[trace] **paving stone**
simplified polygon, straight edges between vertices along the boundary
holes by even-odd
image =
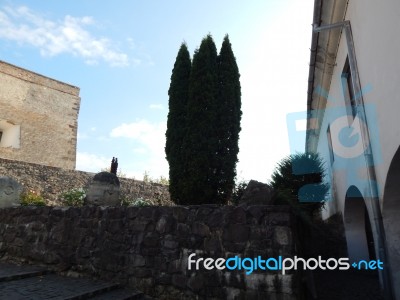
[[[44,300],[48,299],[57,300],[100,299],[126,300],[129,299],[143,299],[144,295],[140,292],[120,287],[118,284],[95,280],[86,277],[78,278],[72,278],[50,273],[42,268],[33,266],[21,265],[17,265],[6,263],[0,263],[0,300],[29,300]]]
[[[0,266],[0,282],[13,280],[20,279],[28,277],[43,275],[50,273],[51,272],[41,267],[28,265],[19,265],[7,263],[1,263]]]
[[[135,292],[130,290],[124,289],[120,288],[122,289],[117,289],[106,293],[92,297],[91,300],[106,300],[110,299],[129,300],[143,299],[143,294],[140,292]]]

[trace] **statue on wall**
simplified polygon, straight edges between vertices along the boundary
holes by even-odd
[[[118,158],[113,157],[112,162],[111,160],[111,164],[110,173],[117,175],[118,162]]]

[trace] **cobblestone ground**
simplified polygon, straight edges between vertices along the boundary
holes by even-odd
[[[319,300],[375,300],[383,300],[380,290],[378,275],[375,271],[349,270],[346,271],[318,271],[314,273],[314,278],[317,290]]]
[[[38,300],[53,299],[51,300],[71,299],[115,300],[122,299],[152,299],[139,292],[120,288],[113,284],[101,281],[97,281],[87,278],[73,278],[61,276],[48,272],[40,267],[24,265],[20,266],[12,264],[0,263],[0,300]],[[349,270],[347,271],[315,271],[313,275],[318,296],[317,300],[383,300],[380,290],[378,276],[376,272],[370,271]]]
[[[0,263],[0,300],[41,300],[50,299],[54,300],[91,299],[113,299],[117,300],[128,299],[144,299],[144,295],[139,292],[121,288],[116,284],[100,281],[96,281],[89,278],[74,278],[62,276],[50,273],[38,267],[30,266],[22,266]]]

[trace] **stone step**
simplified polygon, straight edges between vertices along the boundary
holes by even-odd
[[[40,276],[47,274],[53,273],[53,272],[40,267],[33,266],[27,265],[18,265],[6,263],[1,263],[0,266],[0,282],[9,281],[27,278],[31,277]]]
[[[77,278],[68,277],[55,274],[38,267],[11,265],[0,263],[0,300],[16,299],[25,300],[43,300],[47,299],[58,300],[68,300],[91,299],[99,300],[104,299],[122,300],[135,299],[140,300],[145,298],[141,292],[121,287],[119,284],[105,282],[85,277]]]
[[[90,300],[115,300],[113,299],[120,300],[144,300],[145,298],[143,294],[143,293],[135,291],[124,289],[126,288],[120,288],[115,290],[104,293],[90,298]]]

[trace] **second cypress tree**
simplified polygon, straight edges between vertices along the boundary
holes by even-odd
[[[181,193],[187,204],[197,204],[212,203],[217,199],[216,166],[216,156],[218,149],[218,138],[215,133],[218,115],[217,111],[218,93],[217,49],[210,34],[203,39],[199,48],[195,53],[193,57],[192,68],[189,83],[189,100],[187,108],[187,129],[184,144],[184,154],[182,158],[186,163],[185,172],[182,179],[184,182]]]

